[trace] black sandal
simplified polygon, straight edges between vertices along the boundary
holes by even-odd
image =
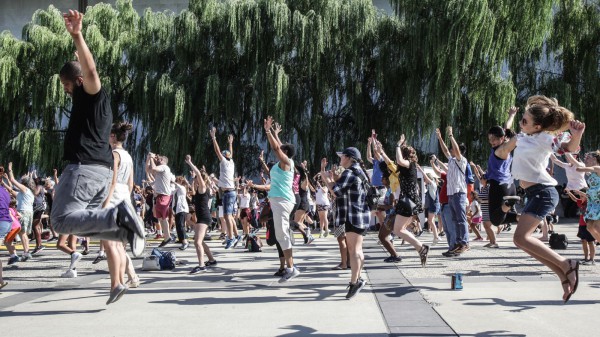
[[[419,253],[420,258],[422,267],[424,267],[426,264],[429,250],[429,246],[427,245],[423,245]]]
[[[569,293],[567,297],[564,300],[563,304],[566,304],[569,300],[571,297],[573,293],[571,293],[573,292]],[[565,280],[561,282],[562,285],[569,284],[570,286],[570,283],[568,279]]]
[[[572,294],[574,294],[576,291],[578,287],[579,279],[579,262],[575,260],[576,264],[574,268],[571,263],[573,260],[570,259],[568,260],[570,268],[566,273],[565,275],[567,278],[567,282],[568,280],[568,275],[571,273],[575,272],[575,278],[576,276],[575,283],[572,288],[571,293]]]

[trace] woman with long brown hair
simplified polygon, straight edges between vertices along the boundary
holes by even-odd
[[[507,150],[515,152],[512,167],[512,174],[514,178],[519,180],[521,186],[525,191],[528,200],[520,216],[513,240],[515,245],[554,271],[561,280],[564,293],[562,298],[566,303],[577,290],[579,279],[579,265],[578,261],[567,259],[561,256],[532,235],[540,222],[557,206],[559,197],[556,188],[557,182],[545,169],[553,152],[577,152],[585,128],[585,124],[575,120],[572,112],[565,108],[560,106],[556,100],[543,96],[533,96],[528,99],[524,114],[520,122],[521,133],[509,141]],[[558,134],[568,129],[571,131],[570,139],[566,139]]]

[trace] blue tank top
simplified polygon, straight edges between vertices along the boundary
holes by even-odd
[[[295,204],[295,196],[292,188],[294,177],[294,162],[290,158],[290,163],[291,167],[289,171],[284,171],[279,167],[280,162],[273,166],[270,171],[271,184],[271,188],[268,194],[268,198],[273,198],[278,197],[283,198]]]
[[[493,180],[497,181],[502,184],[507,183],[512,183],[513,179],[511,173],[511,167],[513,158],[511,153],[508,155],[507,159],[501,159],[494,154],[497,147],[492,149],[488,160],[488,164],[486,176],[487,180]]]

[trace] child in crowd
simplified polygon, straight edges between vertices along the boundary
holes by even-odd
[[[472,201],[469,207],[470,223],[469,223],[471,230],[475,233],[476,237],[473,241],[483,241],[483,238],[480,233],[479,228],[482,222],[482,213],[480,204],[479,193],[475,191],[473,191],[470,193]]]
[[[587,224],[585,218],[585,213],[587,206],[587,197],[586,193],[578,190],[572,190],[572,191],[565,189],[565,193],[576,203],[579,209],[580,215],[579,222],[579,226],[577,235],[581,240],[583,251],[584,259],[580,262],[585,265],[595,265],[595,239],[587,229]]]

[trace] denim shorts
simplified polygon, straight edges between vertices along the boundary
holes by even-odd
[[[5,237],[11,230],[12,224],[12,222],[4,221],[0,221],[0,241],[2,241]]]
[[[235,214],[236,199],[236,192],[234,191],[227,191],[223,193],[223,211],[224,215],[231,215]]]
[[[521,214],[529,214],[539,219],[540,221],[553,211],[557,205],[559,200],[559,196],[556,187],[539,184],[537,184],[525,189],[526,196],[528,200]]]

